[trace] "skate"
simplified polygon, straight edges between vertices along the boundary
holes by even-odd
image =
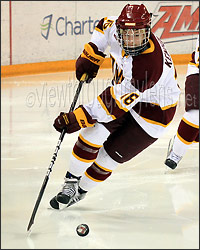
[[[56,196],[51,199],[50,204],[52,208],[57,209],[61,209],[66,208],[71,198],[75,196],[75,195],[78,191],[78,184],[79,180],[75,178],[65,178],[65,181],[63,186],[61,192],[59,192]]]
[[[165,165],[166,165],[170,168],[174,170],[177,166],[177,165],[180,161],[182,158],[182,157],[175,154],[172,149],[173,147],[173,142],[174,144],[175,135],[171,140],[170,138],[168,149],[167,155],[167,159],[165,161]]]
[[[85,198],[86,194],[86,192],[82,193],[81,193],[78,191],[70,200],[67,206],[68,207],[76,203]]]
[[[52,208],[57,209],[63,209],[70,206],[75,203],[81,200],[85,197],[86,193],[87,192],[78,187],[80,179],[81,178],[74,178],[71,176],[69,177],[65,177],[65,181],[61,191],[54,197],[50,200],[50,204]]]

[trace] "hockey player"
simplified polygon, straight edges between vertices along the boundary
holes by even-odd
[[[199,142],[199,38],[197,38],[195,51],[192,54],[192,60],[189,62],[186,76],[185,87],[185,112],[182,118],[178,127],[177,134],[170,140],[168,150],[168,155],[165,163],[169,168],[174,169],[178,166],[177,165],[185,154],[190,146],[191,145],[196,142]]]
[[[119,17],[112,16],[106,17],[101,19],[95,29],[89,43],[85,44],[83,52],[76,61],[76,76],[79,81],[84,72],[88,74],[88,83],[95,77],[105,57],[104,52],[109,45],[112,62],[113,77],[112,85],[108,87],[90,103],[86,105],[80,105],[75,111],[68,113],[63,112],[54,120],[54,128],[60,132],[64,129],[68,134],[80,130],[79,137],[73,148],[69,169],[66,174],[64,184],[62,189],[56,196],[51,199],[50,204],[53,208],[57,209],[69,206],[84,198],[88,191],[104,181],[111,175],[113,170],[121,163],[127,162],[145,149],[157,140],[167,129],[174,116],[180,91],[177,85],[175,69],[170,55],[161,40],[156,37],[151,31],[151,15],[143,4],[139,5],[133,5],[127,4],[123,9]]]

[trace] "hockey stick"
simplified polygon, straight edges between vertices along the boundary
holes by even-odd
[[[41,188],[37,199],[31,216],[27,229],[28,232],[34,223],[35,216],[40,203],[46,187],[47,183],[49,179],[49,176],[52,170],[52,168],[56,160],[58,152],[60,148],[61,142],[62,142],[65,135],[65,131],[64,128],[60,135],[58,142],[50,164],[45,177]],[[83,75],[80,80],[73,101],[69,110],[69,112],[71,112],[73,111],[77,101],[83,84],[87,79],[87,74],[83,74]]]

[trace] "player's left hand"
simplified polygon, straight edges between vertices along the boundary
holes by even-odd
[[[59,132],[62,132],[63,129],[65,129],[66,133],[72,133],[77,131],[81,129],[81,128],[90,127],[94,126],[94,125],[96,122],[96,120],[92,119],[92,118],[86,110],[81,104],[77,109],[72,112],[67,113],[61,112],[60,114],[55,120],[53,125],[55,129]]]

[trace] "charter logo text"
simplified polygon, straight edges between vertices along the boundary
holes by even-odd
[[[53,21],[53,14],[51,14],[43,18],[43,22],[41,25],[41,34],[47,41],[50,36],[50,29],[55,30],[55,31],[58,36],[77,35],[83,35],[88,32],[90,34],[92,34],[96,25],[98,24],[99,20],[92,20],[90,16],[89,16],[87,20],[77,21],[72,22],[74,21],[69,20],[67,16],[63,17],[59,17]]]

